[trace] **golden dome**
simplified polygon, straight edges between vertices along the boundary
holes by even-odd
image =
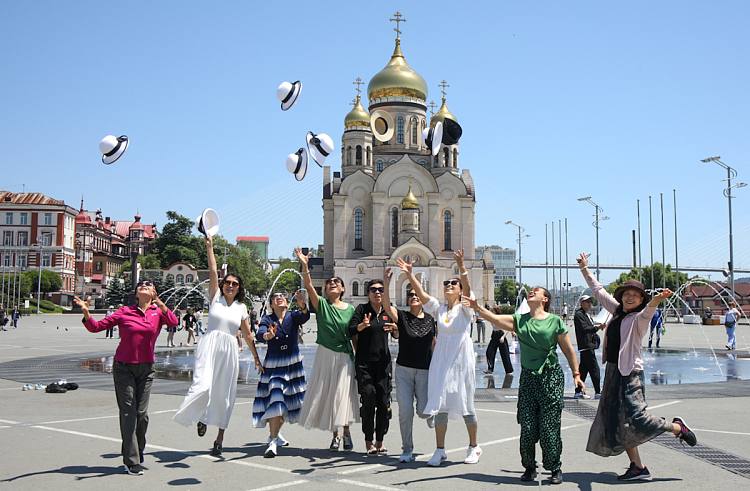
[[[410,183],[407,195],[402,199],[401,206],[402,210],[419,210],[419,205],[417,199],[413,193],[411,187]]]
[[[369,129],[370,125],[370,115],[360,102],[360,96],[357,95],[353,109],[346,115],[344,123],[345,127],[349,127],[353,126],[364,127]]]
[[[392,57],[386,66],[371,79],[368,85],[368,96],[370,100],[383,97],[391,96],[414,97],[425,101],[428,93],[427,85],[424,79],[408,65],[400,48],[400,39],[397,38],[395,48]]]
[[[456,122],[458,122],[457,118],[451,113],[447,107],[446,98],[443,96],[441,108],[436,113],[432,115],[430,122],[430,126],[434,126],[438,121],[442,122],[445,119],[451,119]]]

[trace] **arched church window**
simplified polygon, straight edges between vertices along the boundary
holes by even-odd
[[[184,277],[182,274],[178,274],[177,276],[176,274],[176,283],[179,284],[184,284]]]
[[[352,149],[350,145],[347,149],[346,160],[346,164],[348,165],[352,165]]]
[[[444,161],[445,167],[450,167],[449,162],[450,150],[448,147],[444,147],[443,151],[444,157]]]
[[[454,148],[453,151],[453,167],[456,168],[458,167],[458,153],[457,149]]]
[[[352,284],[352,296],[356,297],[359,296],[359,285],[357,281],[355,279]]]
[[[410,130],[411,136],[410,140],[412,145],[416,146],[418,141],[418,125],[417,118],[415,117],[411,119]]]
[[[382,160],[378,160],[377,162],[376,160],[376,171],[378,172],[382,172],[384,168],[384,163]]]
[[[360,166],[362,165],[362,147],[359,145],[356,146],[355,161],[355,165]]]
[[[372,148],[368,147],[366,149],[366,166],[370,167],[372,166],[371,155],[371,149]]]
[[[398,116],[397,121],[397,143],[402,144],[404,143],[404,120],[403,116]]]
[[[391,211],[391,247],[395,248],[398,247],[398,223],[399,213],[397,207],[393,207]]]
[[[452,214],[450,210],[446,210],[444,213],[444,250],[448,251],[452,250],[452,243],[451,239],[452,231]]]
[[[356,208],[354,214],[354,238],[355,242],[354,247],[355,250],[363,250],[363,216],[364,214],[362,208]]]

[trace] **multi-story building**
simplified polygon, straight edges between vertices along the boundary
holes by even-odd
[[[269,252],[269,236],[237,236],[236,241],[238,246],[255,250],[258,254],[264,263],[268,262]]]
[[[508,279],[516,280],[516,250],[495,245],[483,246],[475,248],[475,258],[482,259],[493,264],[495,269],[494,282],[494,286],[498,287],[503,280]]]
[[[61,200],[57,200],[40,193],[16,193],[0,190],[0,236],[2,240],[0,248],[0,302],[4,305],[14,305],[20,300],[11,298],[19,289],[14,288],[11,281],[18,278],[18,274],[29,269],[46,269],[60,274],[62,281],[60,290],[51,294],[51,300],[62,305],[71,305],[75,287],[75,226],[76,210]]]

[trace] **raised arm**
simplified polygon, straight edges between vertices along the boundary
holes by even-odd
[[[454,258],[458,266],[459,272],[459,278],[464,294],[468,296],[471,294],[471,290],[469,278],[469,274],[465,267],[464,262],[464,253],[462,248],[454,252]]]
[[[472,309],[482,318],[490,322],[493,326],[493,330],[500,330],[512,332],[515,332],[515,323],[512,315],[507,315],[495,314],[490,311],[479,304],[476,299],[473,299],[463,294],[462,299],[462,303],[466,306]]]
[[[589,254],[582,252],[577,259],[580,270],[586,282],[592,291],[592,295],[597,299],[604,309],[611,313],[614,313],[619,305],[617,301],[595,278],[588,268],[588,260]]]
[[[412,264],[405,261],[401,258],[397,258],[397,264],[401,271],[407,274],[407,276],[418,297],[419,297],[423,305],[427,304],[430,300],[431,297],[426,293],[422,287],[421,283],[416,278],[413,273],[413,268]]]
[[[311,307],[317,312],[319,304],[319,297],[313,285],[310,272],[309,271],[309,259],[310,255],[304,255],[298,246],[294,251],[301,265],[302,269],[303,284],[306,291],[307,291]]]
[[[207,236],[205,240],[209,270],[209,302],[212,302],[216,294],[219,290],[218,271],[216,260],[213,248],[213,240],[211,236]]]
[[[384,292],[382,296],[382,301],[385,312],[390,316],[395,324],[398,320],[398,312],[396,308],[391,304],[389,294],[389,286],[393,273],[390,267],[387,267],[384,272]]]
[[[91,316],[89,311],[87,302],[82,300],[78,297],[74,296],[73,303],[81,309],[83,314],[83,318],[82,320],[85,327],[89,332],[96,333],[110,328],[119,324],[120,314],[119,310],[113,314],[98,321]]]

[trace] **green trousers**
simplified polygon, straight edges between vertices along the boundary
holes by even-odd
[[[521,425],[520,444],[520,454],[523,467],[536,469],[535,446],[539,441],[542,451],[544,469],[555,472],[561,468],[560,458],[562,451],[561,428],[561,416],[563,405],[564,375],[559,363],[544,369],[541,374],[535,374],[532,370],[522,369],[520,380],[517,413],[517,421]]]

